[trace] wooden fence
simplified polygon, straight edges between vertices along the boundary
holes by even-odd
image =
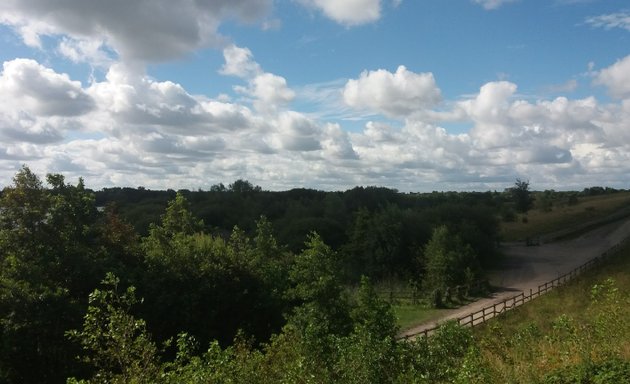
[[[623,246],[630,241],[630,237],[613,246],[602,254],[594,258],[565,274],[538,286],[537,290],[530,289],[528,293],[524,292],[484,308],[468,315],[454,319],[462,326],[475,326],[483,323],[499,315],[517,307],[540,296],[545,293],[572,280],[586,270],[591,268],[619,250]],[[406,340],[417,337],[421,335],[427,337],[436,331],[440,326],[439,324],[434,327],[420,331],[416,333],[406,335],[400,339]]]

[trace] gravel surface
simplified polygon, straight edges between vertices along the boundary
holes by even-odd
[[[601,254],[613,246],[619,243],[630,235],[630,220],[625,220],[611,223],[583,234],[577,238],[545,244],[538,246],[527,246],[515,243],[502,245],[502,250],[506,257],[497,270],[489,272],[489,279],[492,286],[496,287],[496,291],[491,297],[481,299],[470,304],[453,310],[446,310],[443,316],[438,319],[416,326],[401,333],[401,337],[419,334],[424,330],[433,328],[438,324],[447,320],[463,317],[523,292],[529,295],[530,289],[535,292],[539,286],[567,273]]]

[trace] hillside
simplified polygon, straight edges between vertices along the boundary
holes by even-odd
[[[480,349],[482,364],[488,371],[494,382],[546,382],[553,383],[586,382],[627,383],[630,378],[630,326],[630,246],[627,246],[605,263],[585,273],[579,278],[541,297],[474,329],[474,336]],[[601,381],[593,381],[598,373]]]

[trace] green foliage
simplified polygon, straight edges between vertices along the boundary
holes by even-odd
[[[309,237],[306,243],[306,248],[296,257],[289,273],[289,278],[292,286],[287,292],[288,297],[297,303],[288,320],[289,326],[295,328],[309,349],[321,364],[332,364],[329,357],[334,344],[335,337],[348,334],[351,328],[348,299],[344,293],[337,254],[330,247],[325,244],[317,234],[313,233]]]
[[[62,381],[69,373],[82,371],[82,367],[74,361],[75,348],[68,343],[64,336],[64,330],[80,325],[82,313],[87,304],[87,296],[108,270],[125,270],[129,276],[138,259],[133,260],[136,255],[127,253],[128,247],[119,241],[118,252],[108,253],[118,229],[112,227],[97,214],[93,195],[85,189],[81,179],[76,186],[66,184],[62,175],[48,175],[49,190],[26,165],[16,174],[13,185],[4,189],[0,203],[0,307],[0,375],[7,382],[33,383]]]
[[[375,278],[380,278],[393,275],[400,270],[400,260],[403,256],[402,240],[402,212],[394,206],[388,206],[386,209],[372,213],[363,207],[356,213],[354,221],[349,233],[349,240],[344,250],[349,269],[355,278],[363,274]]]
[[[255,186],[250,182],[246,180],[238,179],[233,183],[229,185],[228,190],[231,192],[240,193],[242,194],[247,193],[258,192],[262,191],[260,186]]]
[[[550,326],[531,326],[492,342],[474,342],[470,331],[449,322],[429,338],[410,343],[396,341],[397,326],[389,304],[379,299],[368,278],[362,278],[355,295],[349,295],[349,284],[365,272],[373,279],[414,275],[416,284],[446,300],[481,276],[481,265],[492,265],[496,259],[497,224],[494,209],[501,205],[503,197],[495,193],[473,194],[443,193],[407,195],[383,188],[357,188],[340,194],[302,189],[273,194],[241,180],[210,192],[126,190],[119,189],[106,192],[124,196],[140,206],[132,215],[151,221],[166,206],[160,221],[152,225],[143,239],[119,217],[113,205],[98,213],[94,195],[85,189],[82,179],[75,185],[66,184],[62,175],[47,175],[47,187],[25,166],[0,199],[0,382],[15,383],[61,382],[68,376],[93,382],[236,383],[414,383],[518,381],[544,380],[621,381],[628,374],[627,346],[618,338],[629,330],[628,295],[609,280],[594,286],[587,320],[573,316],[558,316]],[[301,239],[310,226],[327,230],[325,235],[309,234],[304,249],[294,255],[275,238],[272,221],[291,242]],[[517,362],[535,360],[529,368],[512,368]],[[120,286],[135,286],[144,303],[137,307],[136,290]],[[191,212],[211,220],[208,227]],[[105,288],[94,290],[105,275]],[[340,251],[323,241],[331,238]],[[68,328],[72,342],[63,335]],[[167,344],[177,334],[176,344]],[[83,353],[81,362],[73,357]]]
[[[270,224],[264,219],[259,222],[258,235],[253,243],[241,230],[235,228],[227,242],[221,238],[195,231],[200,228],[199,222],[187,208],[187,200],[179,193],[174,201],[170,203],[161,225],[153,225],[149,236],[143,239],[142,243],[146,258],[147,271],[144,275],[143,292],[147,298],[144,313],[147,318],[161,320],[151,326],[151,330],[159,341],[181,332],[187,332],[203,343],[207,343],[215,339],[226,345],[231,342],[238,329],[242,329],[260,339],[265,340],[274,331],[280,328],[285,303],[282,297],[285,284],[286,267],[282,259],[282,251],[277,245],[271,233]]]
[[[438,290],[444,292],[449,288],[453,288],[459,285],[470,286],[479,275],[480,268],[475,254],[470,246],[463,243],[459,236],[451,234],[446,226],[440,226],[434,230],[432,238],[425,247],[424,252],[425,268],[426,272],[424,280],[424,287],[428,292]],[[440,295],[436,293],[434,301],[437,303]]]
[[[625,289],[628,283],[627,272],[628,268],[627,249],[609,265],[588,273],[576,281],[512,312],[491,324],[490,328],[482,330],[479,343],[487,370],[494,382],[593,383],[608,383],[627,382],[629,376],[630,358],[627,342],[630,333],[629,307],[630,297]],[[616,279],[603,278],[610,275]]]
[[[404,358],[406,362],[402,382],[419,383],[452,383],[460,376],[460,371],[464,362],[473,360],[470,349],[474,348],[471,330],[460,326],[450,320],[437,329],[434,335],[427,339],[420,335],[413,343],[404,343]],[[468,367],[468,373],[461,372],[462,378],[466,375],[477,376],[482,374]]]
[[[396,321],[392,310],[389,304],[383,300],[379,298],[372,285],[369,278],[362,276],[358,292],[355,305],[351,312],[351,317],[356,328],[357,327],[365,328],[369,334],[377,338],[382,339],[388,338],[395,339],[398,330],[396,326]]]
[[[525,213],[530,210],[533,205],[534,200],[531,195],[529,188],[529,181],[524,181],[517,178],[515,184],[509,191],[512,197],[516,210],[520,213]]]
[[[129,286],[123,294],[118,292],[119,279],[109,273],[103,281],[104,289],[94,291],[89,297],[89,306],[85,316],[82,330],[74,330],[67,333],[69,338],[78,342],[86,353],[83,360],[94,367],[96,371],[92,379],[81,382],[88,383],[157,383],[161,375],[161,369],[158,359],[157,348],[148,335],[145,321],[134,318],[129,312],[132,306],[136,304],[135,289]]]
[[[543,384],[570,384],[575,383],[612,384],[630,384],[630,362],[616,358],[609,360],[594,364],[588,363],[584,363],[572,366],[562,368],[556,371],[546,374],[542,380]]]
[[[538,209],[539,209],[543,212],[551,212],[553,208],[554,195],[554,191],[550,190],[547,190],[542,193],[539,193],[536,199],[536,204]]]

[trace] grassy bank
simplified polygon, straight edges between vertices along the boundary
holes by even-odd
[[[629,370],[630,352],[630,247],[626,247],[604,264],[584,274],[580,278],[473,330],[480,349],[480,363],[490,374],[494,382],[516,382],[520,383],[539,382],[559,383],[580,382],[630,382]],[[608,369],[605,374],[612,374],[610,381],[579,381],[597,374],[601,369]],[[624,377],[629,381],[620,381],[615,372]]]
[[[501,232],[504,241],[513,241],[522,240],[528,237],[532,237],[556,232],[582,224],[603,219],[608,216],[630,206],[630,192],[621,192],[619,193],[587,197],[581,197],[575,205],[569,205],[565,203],[557,203],[552,207],[551,211],[545,212],[538,209],[534,209],[528,212],[526,222],[523,221],[523,216],[519,216],[517,221],[513,222],[503,222],[501,225]]]

